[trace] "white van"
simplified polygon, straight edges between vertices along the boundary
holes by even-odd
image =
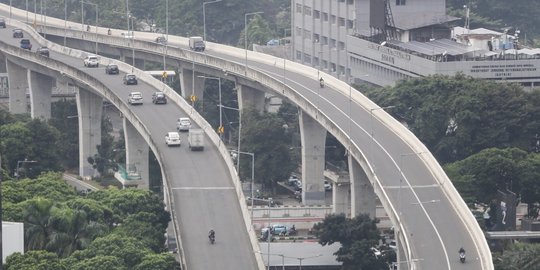
[[[180,136],[178,132],[168,132],[165,137],[165,141],[168,146],[180,146],[181,144]]]

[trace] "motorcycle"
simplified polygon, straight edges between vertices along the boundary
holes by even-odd
[[[215,236],[213,235],[209,235],[209,240],[211,244],[214,244],[215,242]]]
[[[466,257],[464,252],[460,252],[459,255],[461,263],[465,263],[465,261]]]
[[[320,81],[320,88],[324,88],[325,86],[324,80],[321,78]]]

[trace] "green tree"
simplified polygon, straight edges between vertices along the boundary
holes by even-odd
[[[276,182],[287,178],[294,169],[295,164],[291,163],[291,157],[289,147],[291,139],[286,133],[284,126],[285,122],[276,114],[269,113],[265,114],[261,114],[253,109],[245,109],[243,113],[242,148],[247,152],[251,152],[255,154],[255,179],[262,183],[268,187],[274,187]],[[241,163],[241,175],[251,175],[251,164],[247,163]]]
[[[51,103],[51,118],[48,122],[60,132],[60,140],[62,143],[58,145],[61,161],[65,168],[73,168],[77,167],[79,163],[78,146],[78,122],[75,116],[78,114],[76,104],[74,100],[63,100]]]
[[[368,215],[359,215],[352,219],[347,218],[342,214],[337,215],[333,214],[327,216],[323,221],[314,225],[313,229],[314,233],[319,239],[319,244],[325,246],[338,242],[342,245],[335,254],[337,257],[337,261],[342,262],[342,269],[358,269],[356,270],[368,269],[372,270],[379,269],[384,270],[388,269],[386,257],[376,257],[371,249],[379,244],[380,234],[376,226],[377,220],[370,219]]]
[[[540,244],[516,243],[502,253],[504,254],[498,258],[494,257],[496,269],[501,270],[528,269],[535,270],[540,268]]]
[[[73,188],[66,184],[62,179],[62,173],[47,172],[42,174],[33,180],[29,179],[25,179],[17,181],[8,181],[4,182],[3,189],[4,192],[3,201],[8,201],[13,203],[17,203],[29,200],[35,197],[39,197],[49,199],[56,202],[60,202],[75,198],[76,194]]]
[[[125,265],[120,258],[114,256],[102,255],[98,255],[98,256],[86,259],[78,262],[73,265],[70,269],[75,270],[93,270],[97,269],[118,270],[126,270],[131,268],[125,266]]]
[[[142,262],[137,265],[133,270],[180,270],[180,264],[170,255],[166,253],[159,254],[150,254],[144,257]]]
[[[275,32],[271,30],[269,23],[263,19],[262,15],[256,14],[248,21],[247,29],[247,48],[252,50],[253,44],[264,45],[268,41],[276,36]],[[245,41],[246,33],[242,30],[238,44],[239,47],[245,47]]]
[[[25,202],[23,213],[25,232],[25,250],[36,250],[45,249],[50,237],[51,229],[51,213],[54,206],[54,202],[47,199],[37,197],[37,198],[32,199]]]
[[[30,270],[66,270],[68,269],[67,265],[60,261],[57,254],[41,250],[35,251],[28,251],[23,254],[19,253],[15,253],[7,257],[4,270],[23,270],[21,269]]]
[[[159,219],[154,213],[144,212],[140,212],[128,216],[124,221],[121,226],[118,226],[114,231],[114,233],[126,237],[131,237],[137,239],[145,246],[151,249],[155,252],[160,252],[164,251],[165,236],[164,235],[166,231],[166,225],[154,222]]]

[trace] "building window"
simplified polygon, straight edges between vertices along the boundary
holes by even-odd
[[[301,36],[302,35],[302,31],[300,27],[297,27],[295,28],[296,36]]]
[[[313,59],[313,63],[315,66],[319,66],[319,58],[318,57],[314,57]]]
[[[313,40],[315,43],[319,43],[320,42],[320,38],[319,34],[314,33],[313,36]]]
[[[302,13],[302,5],[297,3],[296,6],[296,12],[298,13]]]
[[[304,38],[310,40],[311,40],[311,31],[307,30],[304,30]]]
[[[323,21],[328,21],[328,13],[324,12],[322,13]]]
[[[340,27],[344,27],[345,25],[345,18],[339,17],[338,22]]]
[[[311,63],[311,55],[307,54],[305,54],[304,57],[304,62],[307,63]]]
[[[338,72],[340,75],[344,75],[345,73],[345,67],[340,65],[338,71]]]
[[[323,60],[322,63],[322,69],[327,69],[328,65],[328,62],[325,60]]]
[[[406,0],[396,0],[396,4],[397,6],[402,5],[406,5]]]
[[[335,63],[331,63],[331,67],[330,71],[332,72],[336,72],[336,64]]]
[[[328,38],[326,36],[322,36],[322,45],[327,45],[328,43]]]
[[[352,29],[354,26],[354,24],[352,20],[347,20],[347,29]]]
[[[304,14],[310,16],[311,16],[311,8],[307,6],[304,6]]]
[[[301,60],[302,54],[302,52],[298,50],[296,52],[296,58],[297,60]]]
[[[331,22],[332,24],[336,24],[336,16],[335,15],[331,15]]]
[[[320,11],[316,10],[314,10],[313,13],[314,18],[316,19],[320,19]]]
[[[330,46],[331,48],[335,48],[336,46],[336,40],[335,39],[331,39],[330,42]]]
[[[345,48],[345,43],[340,41],[339,43],[338,41],[338,49],[340,50],[344,50]]]
[[[354,0],[348,0],[347,3],[349,5],[353,5],[354,4]]]

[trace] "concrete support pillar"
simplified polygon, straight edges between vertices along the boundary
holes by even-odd
[[[7,96],[9,95],[8,80],[8,75],[6,65],[6,59],[3,54],[0,53],[0,96]]]
[[[184,98],[188,98],[192,95],[196,95],[198,102],[202,102],[204,98],[204,78],[197,77],[204,74],[196,72],[194,74],[192,69],[182,68],[181,73],[180,79],[182,95]]]
[[[324,175],[323,175],[325,164],[325,144],[327,131],[317,122],[307,114],[300,112],[299,116],[302,148],[302,200],[305,205],[318,205],[325,204]]]
[[[97,146],[101,144],[101,131],[102,109],[102,98],[90,91],[79,88],[76,95],[79,125],[79,174],[83,177],[92,177],[100,175],[97,172],[88,161],[88,157],[93,157],[97,152]]]
[[[237,87],[239,106],[242,110],[248,107],[254,107],[258,112],[263,112],[265,108],[265,92],[249,87],[244,85],[238,84]]]
[[[332,194],[333,196],[333,201],[332,205],[333,209],[333,213],[338,214],[342,213],[349,217],[351,214],[350,210],[351,196],[351,191],[350,187],[351,187],[349,182],[339,182],[333,184]]]
[[[139,175],[141,179],[137,181],[138,187],[147,190],[149,189],[149,147],[146,141],[129,121],[124,117],[123,122],[125,140],[126,154],[126,169],[128,173],[133,173]]]
[[[27,113],[27,101],[26,94],[28,86],[28,80],[27,69],[20,66],[6,59],[6,67],[8,75],[9,81],[9,109],[12,114],[20,114]]]
[[[39,118],[50,119],[51,115],[51,101],[52,89],[55,84],[55,79],[37,72],[28,70],[28,72],[29,80],[28,78],[29,84],[30,93],[31,115],[32,118]]]
[[[364,171],[356,160],[349,155],[349,172],[351,179],[351,213],[352,217],[361,214],[368,214],[372,218],[376,218],[376,195],[373,187]]]

